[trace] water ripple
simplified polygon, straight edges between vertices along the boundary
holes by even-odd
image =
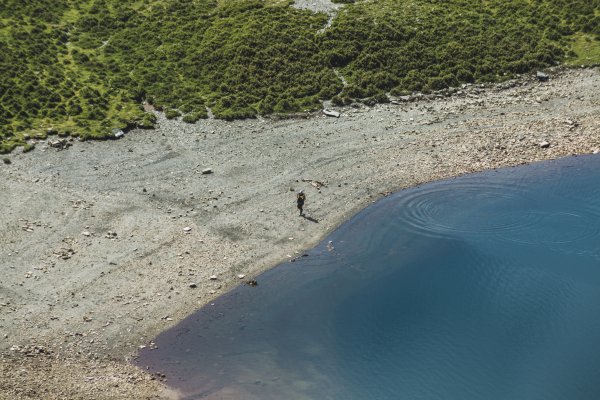
[[[400,198],[396,208],[399,212],[396,216],[398,224],[404,224],[414,232],[430,236],[446,237],[456,235],[493,235],[497,236],[525,230],[541,221],[543,216],[527,207],[523,210],[522,205],[534,204],[535,200],[527,188],[509,184],[496,184],[473,181],[466,181],[451,185],[429,185],[407,192]],[[480,210],[487,208],[490,210],[489,218],[482,218]],[[476,208],[478,217],[473,217]]]
[[[554,209],[548,204],[553,204],[553,199],[536,197],[535,188],[510,182],[492,182],[472,179],[457,182],[453,185],[435,184],[404,192],[395,205],[394,224],[416,234],[432,237],[446,238],[453,237],[488,240],[496,238],[520,243],[549,245],[572,243],[596,237],[600,234],[600,225],[589,222],[598,220],[598,214],[596,210],[583,204],[578,204],[572,209]]]

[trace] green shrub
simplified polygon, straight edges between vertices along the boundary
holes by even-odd
[[[173,109],[169,109],[165,111],[165,117],[168,119],[173,119],[178,117],[182,115],[181,114],[178,110]]]
[[[37,126],[70,126],[81,138],[106,135],[116,121],[127,126],[153,127],[156,121],[135,111],[144,98],[174,119],[183,111],[186,121],[205,116],[204,109],[209,104],[217,118],[232,119],[272,113],[293,113],[320,107],[320,100],[331,99],[334,104],[350,104],[354,98],[372,103],[386,100],[380,93],[404,94],[416,91],[437,90],[467,82],[496,82],[560,63],[566,59],[591,64],[600,63],[600,0],[491,0],[484,2],[473,0],[386,0],[370,1],[334,0],[344,4],[325,31],[329,15],[293,8],[290,1],[254,0],[149,1],[85,0],[62,1],[34,0],[23,2],[10,0],[0,9],[0,94],[0,131],[26,132]],[[1,151],[15,148],[10,138],[0,133]],[[348,84],[344,88],[334,69],[340,72]]]
[[[344,105],[344,101],[343,100],[340,96],[336,95],[331,98],[331,103],[335,106],[340,106]]]
[[[183,116],[183,121],[187,123],[194,123],[198,121],[200,119],[209,117],[205,110],[203,111],[198,111],[192,112]]]

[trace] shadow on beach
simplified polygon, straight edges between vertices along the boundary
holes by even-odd
[[[310,216],[304,215],[306,214],[301,214],[302,217],[311,222],[318,223],[319,223],[319,220],[316,219]]]

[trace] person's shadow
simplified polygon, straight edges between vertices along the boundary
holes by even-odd
[[[304,215],[306,214],[301,214],[301,216],[309,221],[316,223],[318,223],[320,222],[316,219],[310,216]]]

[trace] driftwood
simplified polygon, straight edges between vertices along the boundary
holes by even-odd
[[[319,189],[322,187],[326,187],[327,185],[323,182],[306,178],[302,178],[303,183],[304,182],[308,182],[313,186],[318,189]]]

